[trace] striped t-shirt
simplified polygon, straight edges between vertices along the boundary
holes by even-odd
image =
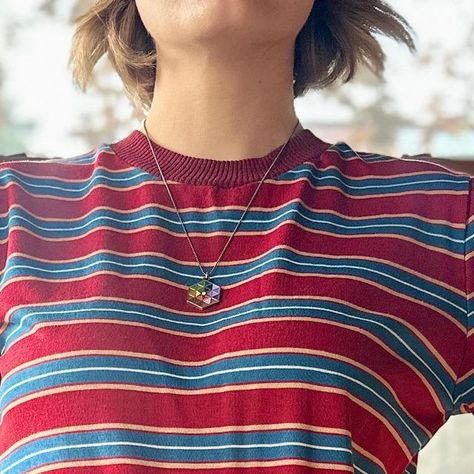
[[[12,161],[0,164],[0,474],[33,473],[303,474],[314,473],[414,474],[418,453],[452,414],[474,413],[474,220],[473,177],[430,162],[355,151],[346,142],[327,143],[305,128],[293,136],[271,170],[210,278],[221,290],[219,302],[202,308],[188,302],[188,288],[203,277],[142,131],[136,129],[115,143],[101,143],[87,153],[68,158]],[[202,266],[207,271],[213,266],[279,147],[264,156],[232,161],[184,155],[153,142],[153,147]]]

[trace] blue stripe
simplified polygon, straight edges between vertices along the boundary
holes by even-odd
[[[239,231],[267,232],[273,230],[284,222],[299,223],[307,230],[327,232],[349,236],[375,237],[389,233],[409,237],[417,241],[451,251],[463,256],[464,248],[464,229],[438,223],[429,223],[415,217],[398,216],[363,218],[345,218],[331,213],[317,212],[306,209],[297,202],[292,202],[277,211],[248,211],[244,220],[239,227]],[[17,226],[27,229],[39,236],[46,238],[67,238],[80,237],[98,227],[107,226],[119,230],[128,230],[137,229],[154,224],[179,234],[183,232],[181,224],[174,210],[168,210],[151,204],[139,211],[120,212],[104,209],[96,209],[85,217],[73,220],[51,221],[37,218],[19,207],[10,208],[10,214],[0,219],[0,238],[6,238],[8,227]],[[223,209],[203,212],[191,211],[179,211],[188,232],[212,233],[218,231],[233,231],[242,214],[242,209]]]
[[[210,331],[224,328],[229,325],[263,318],[273,319],[279,317],[303,314],[307,317],[320,318],[367,330],[416,367],[427,380],[435,387],[444,404],[450,405],[453,380],[433,355],[416,336],[400,323],[381,314],[359,311],[343,304],[329,301],[305,299],[293,299],[290,304],[284,300],[255,302],[251,306],[220,312],[213,316],[208,314],[205,321],[199,316],[176,315],[162,310],[156,311],[145,306],[103,301],[89,302],[42,307],[38,304],[34,309],[26,307],[20,308],[12,314],[12,320],[0,337],[0,344],[3,354],[10,345],[27,333],[32,331],[35,325],[42,322],[65,321],[73,321],[93,317],[99,319],[138,322],[161,328],[187,332],[191,334],[206,334]]]
[[[368,260],[364,258],[343,258],[300,255],[286,249],[278,248],[254,261],[238,265],[221,265],[219,275],[212,278],[215,283],[223,286],[236,284],[273,269],[285,269],[301,275],[319,273],[324,275],[362,278],[394,290],[402,295],[410,296],[445,311],[463,325],[465,317],[465,298],[436,283],[390,265]],[[104,252],[72,262],[43,262],[19,256],[10,258],[0,281],[0,290],[11,279],[21,277],[45,278],[51,281],[59,281],[69,278],[80,278],[97,273],[107,271],[119,272],[124,275],[142,275],[162,277],[182,285],[187,285],[198,280],[201,275],[196,266],[183,265],[157,255],[133,256],[121,256]]]
[[[53,436],[29,443],[9,456],[4,464],[6,469],[22,459],[33,456],[14,467],[23,471],[49,463],[92,458],[125,457],[167,462],[214,462],[263,460],[268,461],[294,457],[314,462],[345,463],[351,466],[354,458],[356,462],[363,460],[363,468],[371,474],[377,474],[383,472],[378,466],[367,459],[351,453],[351,441],[347,436],[322,434],[299,430],[288,430],[191,435],[146,433],[138,431],[122,430],[99,430],[92,432],[75,433]]]
[[[402,409],[394,397],[379,381],[362,370],[344,362],[327,358],[297,354],[269,354],[225,359],[205,366],[192,367],[169,364],[164,361],[101,356],[68,358],[39,364],[16,373],[5,381],[4,396],[1,402],[2,407],[14,400],[39,390],[44,390],[68,384],[113,383],[155,387],[164,387],[185,390],[208,389],[236,384],[265,382],[289,382],[294,381],[332,386],[346,390],[364,401],[387,418],[412,448],[420,447],[429,440],[427,435]]]
[[[105,185],[119,189],[126,189],[141,184],[147,180],[143,172],[139,170],[110,172],[103,168],[94,168],[92,174],[84,179],[70,180],[40,177],[33,177],[22,174],[20,171],[7,169],[0,171],[0,186],[4,186],[9,182],[15,182],[22,186],[26,191],[32,194],[36,197],[51,196],[56,198],[69,199],[76,199],[85,198],[90,191],[100,185]],[[50,162],[49,169],[52,166]]]

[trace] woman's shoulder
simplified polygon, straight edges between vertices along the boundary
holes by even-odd
[[[474,174],[474,161],[470,161],[465,157],[453,158],[434,156],[428,152],[411,155],[406,153],[399,156],[392,155],[371,151],[361,151],[357,150],[344,141],[338,141],[330,147],[328,151],[336,151],[341,159],[354,163],[358,162],[364,164],[364,168],[367,172],[371,171],[375,172],[379,171],[385,173],[391,171],[398,173],[402,172],[441,173],[457,177],[461,176],[466,177]]]
[[[44,173],[51,176],[56,169],[61,175],[61,169],[68,169],[72,170],[76,167],[66,165],[90,165],[94,163],[101,152],[110,150],[110,145],[107,143],[100,143],[84,152],[77,154],[66,156],[53,155],[39,156],[24,152],[7,155],[0,155],[0,170],[9,169],[13,171],[25,172],[26,173],[31,172],[36,175],[38,173]]]
[[[84,153],[64,157],[60,156],[34,156],[25,152],[9,155],[0,155],[0,217],[10,206],[17,204],[28,207],[33,201],[35,197],[48,198],[55,197],[74,198],[82,188],[87,188],[87,182],[93,180],[96,175],[99,157],[102,152],[110,149],[106,143],[97,145]]]

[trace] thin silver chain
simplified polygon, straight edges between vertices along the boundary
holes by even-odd
[[[275,158],[259,183],[246,208],[223,249],[212,269],[208,272],[204,271],[198,257],[185,226],[171,193],[160,166],[150,140],[146,125],[146,119],[143,124],[143,125],[150,149],[153,155],[169,195],[180,221],[196,260],[205,278],[209,279],[210,275],[216,267],[224,253],[236,231],[243,219],[253,200],[266,177],[284,149],[292,137],[296,129],[300,123],[299,119],[293,131],[288,140],[282,147],[280,151]]]

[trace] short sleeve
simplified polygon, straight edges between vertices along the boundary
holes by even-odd
[[[454,408],[451,414],[474,413],[474,189],[474,177],[470,176],[467,204],[467,213],[466,218],[464,256],[465,268],[466,296],[466,336],[464,346],[460,348],[463,354],[461,363],[457,375],[457,380],[453,398]]]

